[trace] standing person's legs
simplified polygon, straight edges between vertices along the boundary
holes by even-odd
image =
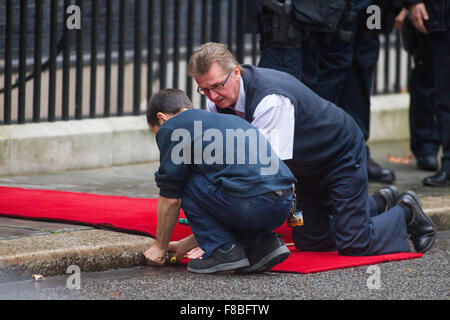
[[[425,56],[415,59],[415,65],[411,73],[409,85],[410,99],[410,107],[409,111],[410,121],[410,142],[411,150],[416,158],[418,163],[419,168],[433,171],[437,170],[437,165],[436,156],[440,147],[440,142],[437,127],[435,112],[433,90],[434,90],[433,75],[433,67],[430,53]]]
[[[260,62],[258,66],[260,67],[273,69],[289,73],[297,79],[301,80],[303,65],[302,52],[302,48],[276,48],[268,46],[263,46],[261,49],[261,57]]]
[[[316,55],[316,70],[314,74],[313,91],[323,98],[336,104],[341,91],[351,70],[353,58],[353,49],[351,44],[337,39],[327,39],[319,35],[313,39],[315,43],[314,47],[314,51]]]
[[[441,168],[440,172],[433,176],[425,178],[424,184],[432,186],[441,186],[450,185],[450,75],[450,29],[444,32],[431,32],[429,35],[431,47],[434,78],[435,90],[435,104],[438,128],[440,138],[443,149],[443,155],[441,161]]]
[[[373,83],[373,77],[376,65],[378,61],[380,45],[378,36],[371,31],[364,27],[364,21],[361,20],[358,27],[358,31],[353,46],[353,59],[350,73],[346,79],[337,101],[337,105],[343,108],[347,113],[351,115],[364,135],[364,140],[367,142],[370,136],[371,95]],[[392,183],[396,179],[395,174],[392,170],[382,167],[371,158],[370,153],[370,149],[366,144],[368,174],[369,180],[378,181],[385,183]]]
[[[376,64],[378,60],[379,52],[380,47],[378,37],[372,33],[362,31],[358,33],[353,46],[353,53],[354,55],[350,72],[341,91],[336,104],[342,108],[351,115],[363,133],[365,141],[369,140],[370,130],[370,99],[373,81],[373,76]]]
[[[313,89],[319,96],[336,104],[350,114],[357,123],[367,140],[369,136],[370,112],[370,97],[372,85],[372,77],[379,53],[379,44],[378,37],[367,30],[363,14],[359,13],[359,18],[346,26],[345,30],[355,32],[355,42],[346,42],[336,39],[327,40],[322,37],[318,39],[314,49],[317,55],[316,69]],[[370,157],[370,151],[367,147],[367,167],[370,180],[388,183],[395,181],[395,173],[389,169],[383,168]]]

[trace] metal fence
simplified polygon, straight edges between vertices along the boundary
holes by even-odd
[[[208,41],[225,43],[241,63],[259,63],[259,36],[255,34],[244,34],[244,0],[19,0],[0,0],[0,113],[0,124],[6,124],[77,119],[144,114],[146,102],[153,93],[162,88],[172,87],[184,90],[196,105],[205,106],[205,98],[193,93],[196,87],[186,71],[188,58],[197,46]],[[383,48],[375,77],[374,93],[402,92],[405,88],[410,62],[401,48],[399,34],[393,34],[387,41],[382,37]],[[81,29],[71,30],[65,26],[70,14],[65,10],[71,5],[77,5],[81,10]]]

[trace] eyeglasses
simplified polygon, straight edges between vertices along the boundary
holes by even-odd
[[[202,95],[206,95],[211,91],[218,92],[224,89],[225,84],[230,76],[231,74],[234,70],[232,70],[227,76],[225,80],[223,82],[217,83],[211,87],[209,88],[202,88],[198,87],[197,90],[198,93]]]

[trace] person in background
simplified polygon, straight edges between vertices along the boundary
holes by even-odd
[[[439,137],[443,152],[440,169],[434,175],[427,177],[423,180],[423,184],[427,186],[438,187],[450,186],[450,58],[450,1],[446,0],[429,0],[425,1],[411,0],[407,0],[405,5],[409,12],[409,17],[414,27],[423,34],[428,35],[431,51],[431,57],[434,91],[434,105]]]
[[[437,125],[433,91],[434,91],[433,74],[433,67],[431,57],[431,49],[428,36],[415,29],[407,15],[405,9],[397,16],[395,28],[402,31],[402,36],[404,48],[414,58],[414,66],[411,72],[409,80],[410,106],[409,105],[410,139],[410,147],[416,159],[417,165],[419,169],[427,171],[436,171],[439,167],[437,156],[440,146],[440,142]]]

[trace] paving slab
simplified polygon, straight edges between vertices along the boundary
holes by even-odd
[[[30,236],[37,236],[51,234],[55,234],[59,233],[93,229],[93,227],[89,226],[77,225],[62,223],[31,220],[0,217],[0,240],[6,240]]]

